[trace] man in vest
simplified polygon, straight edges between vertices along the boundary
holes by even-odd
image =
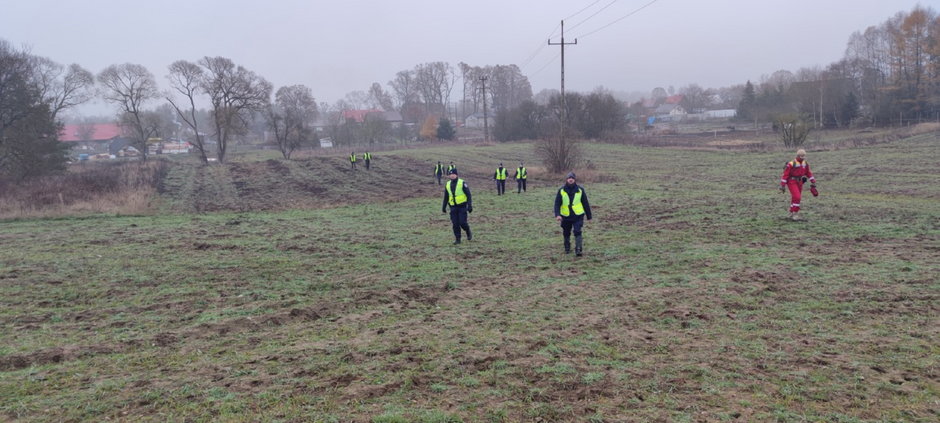
[[[472,213],[473,208],[472,203],[471,193],[464,180],[459,179],[457,169],[453,168],[449,173],[450,181],[445,184],[444,194],[442,208],[442,213],[446,213],[448,204],[450,207],[450,217],[455,238],[454,244],[461,244],[461,228],[466,232],[468,241],[472,240],[472,236],[468,221],[468,213]]]
[[[525,167],[523,162],[520,162],[519,168],[516,169],[515,178],[517,182],[517,194],[521,193],[526,191],[526,187],[527,171]]]
[[[501,162],[495,173],[493,178],[496,182],[497,190],[497,195],[503,195],[505,192],[505,184],[507,173],[507,169],[503,167]]]
[[[570,236],[573,229],[575,237],[575,252],[578,257],[582,256],[582,228],[585,216],[588,221],[592,219],[591,209],[589,204],[587,195],[583,188],[576,184],[576,177],[574,171],[567,174],[566,185],[560,188],[556,196],[554,207],[554,214],[563,231],[565,253],[570,254]]]
[[[789,210],[789,218],[792,220],[799,220],[799,214],[801,203],[801,193],[803,184],[808,180],[811,184],[811,188],[815,191],[816,181],[805,158],[806,153],[804,149],[799,149],[796,154],[796,158],[786,164],[785,168],[781,177],[780,186],[780,191],[785,194],[787,187],[791,195],[791,202]]]
[[[456,169],[456,167],[453,162],[454,161],[450,161],[450,162],[447,168],[447,174],[450,174],[451,171],[455,169]]]
[[[438,185],[441,185],[441,181],[444,171],[444,167],[440,161],[438,161],[436,166],[435,167],[434,173],[437,179]]]
[[[356,170],[356,162],[357,158],[354,152],[351,152],[349,156],[349,158],[351,165],[352,170]]]
[[[366,168],[368,170],[370,170],[370,166],[372,158],[372,155],[368,151],[364,153],[363,158],[365,162]]]

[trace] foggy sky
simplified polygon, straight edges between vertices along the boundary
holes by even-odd
[[[615,23],[652,0],[478,0],[474,1],[388,0],[167,0],[145,1],[109,0],[0,0],[0,37],[18,47],[27,46],[34,55],[46,56],[61,64],[77,63],[95,73],[114,63],[137,63],[146,66],[165,89],[168,64],[180,59],[195,61],[204,56],[225,56],[268,79],[276,87],[301,83],[310,87],[318,101],[334,102],[352,90],[367,90],[374,81],[386,86],[397,72],[425,62],[444,61],[456,66],[460,61],[473,65],[518,64],[532,84],[534,94],[545,88],[560,88],[559,46],[546,46],[548,39],[560,42],[559,23],[565,18],[565,41],[579,43],[565,48],[565,89],[586,92],[600,86],[617,91],[649,91],[656,86],[679,88],[690,83],[714,88],[758,80],[776,70],[825,65],[842,58],[850,33],[880,24],[900,11],[909,12],[916,4],[939,9],[940,0],[660,0]],[[108,111],[100,105],[94,112]]]

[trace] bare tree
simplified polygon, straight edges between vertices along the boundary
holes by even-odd
[[[492,97],[492,104],[494,109],[497,113],[502,110],[506,110],[517,107],[524,101],[531,100],[533,95],[531,86],[528,80],[521,72],[518,66],[514,65],[498,65],[489,69],[490,80],[488,84],[488,90]]]
[[[556,135],[548,137],[541,141],[535,144],[535,152],[537,156],[541,158],[543,163],[550,172],[557,173],[573,170],[580,161],[582,155],[579,143],[575,140],[559,136],[561,131],[558,131]]]
[[[443,106],[448,98],[453,80],[453,69],[447,62],[431,62],[416,66],[415,71],[415,82],[428,111],[431,112],[433,107],[437,105]]]
[[[359,110],[364,109],[370,107],[370,96],[365,92],[361,90],[357,90],[349,92],[345,95],[344,99],[349,106],[353,109]]]
[[[420,96],[415,78],[415,72],[412,70],[404,70],[397,73],[394,79],[388,83],[392,89],[395,105],[401,113],[406,105],[418,102]]]
[[[255,73],[233,63],[230,59],[223,57],[204,57],[199,64],[206,70],[206,76],[203,86],[204,91],[210,98],[212,109],[212,115],[217,141],[217,157],[220,162],[224,162],[229,141],[239,134],[246,132],[251,116],[251,112],[263,110],[269,102],[273,87],[269,82]]]
[[[312,125],[318,114],[317,104],[310,89],[303,85],[295,85],[279,88],[275,96],[275,103],[269,107],[265,113],[269,127],[273,130],[278,147],[285,159],[290,159],[293,152],[305,142],[312,141],[314,136]]]
[[[40,90],[44,103],[48,104],[53,118],[57,118],[59,113],[67,109],[89,101],[94,95],[93,89],[96,77],[76,63],[66,67],[45,57],[33,57],[33,64],[35,83]]]
[[[208,157],[204,139],[199,130],[199,123],[196,113],[196,99],[205,83],[205,73],[202,67],[195,63],[183,60],[179,60],[170,65],[168,78],[172,89],[184,97],[184,101],[178,104],[169,92],[165,96],[180,118],[194,133],[193,144],[199,154],[200,159],[204,164],[208,164]]]
[[[143,65],[126,63],[119,65],[111,65],[98,74],[97,78],[103,89],[103,96],[105,100],[118,106],[122,124],[130,130],[133,146],[139,150],[143,160],[147,159],[147,141],[155,132],[155,128],[145,120],[143,108],[144,104],[157,97],[159,93],[154,77]]]
[[[380,84],[376,82],[371,85],[369,92],[369,104],[370,108],[374,108],[381,109],[385,111],[390,111],[394,110],[394,107],[391,95],[384,90]]]
[[[697,84],[693,83],[679,89],[679,91],[683,96],[681,104],[689,113],[698,113],[709,105],[713,94],[712,90],[703,88]]]

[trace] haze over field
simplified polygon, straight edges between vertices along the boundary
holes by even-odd
[[[204,56],[225,56],[267,78],[276,86],[303,84],[311,88],[318,101],[334,101],[354,90],[367,90],[374,81],[384,85],[398,72],[426,62],[466,63],[476,66],[517,63],[536,91],[559,88],[559,47],[547,45],[547,41],[560,42],[559,21],[566,19],[566,43],[578,38],[578,45],[566,48],[566,89],[587,92],[600,85],[616,91],[648,92],[654,87],[682,86],[693,82],[709,88],[738,84],[778,70],[828,64],[842,57],[850,34],[878,24],[901,11],[911,10],[917,3],[925,7],[940,7],[938,0],[857,2],[846,0],[772,0],[757,2],[742,0],[685,1],[671,0],[613,0],[559,2],[483,0],[471,3],[408,0],[389,2],[354,0],[339,2],[289,0],[272,2],[238,0],[166,1],[143,3],[103,0],[72,2],[39,0],[8,2],[0,16],[0,37],[61,63],[77,63],[96,73],[111,64],[129,62],[145,65],[164,87],[167,66],[177,59],[196,60]],[[85,108],[104,113],[111,109],[99,103]]]

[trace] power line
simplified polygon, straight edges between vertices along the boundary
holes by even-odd
[[[653,4],[659,0],[652,0],[652,1],[631,12],[626,15],[619,18],[599,28],[587,33],[580,35],[580,39],[585,37],[593,34],[600,31],[621,21],[635,14]]]
[[[540,42],[539,47],[532,53],[519,65],[520,69],[525,67],[533,60],[537,57],[537,56],[546,46],[545,44]],[[555,26],[555,27],[552,31],[547,38],[551,38],[560,27],[560,24]]]
[[[560,57],[560,53],[557,53],[551,60],[543,65],[537,70],[530,74],[529,76],[534,76],[538,74],[543,70],[553,63]]]
[[[612,0],[611,2],[607,4],[597,11],[583,20],[570,27],[569,30],[576,28],[583,24],[605,10],[616,2],[618,0]]]
[[[583,8],[577,12],[569,16],[564,18],[564,20],[568,20],[578,15],[601,1],[602,0],[595,0],[594,2]]]

